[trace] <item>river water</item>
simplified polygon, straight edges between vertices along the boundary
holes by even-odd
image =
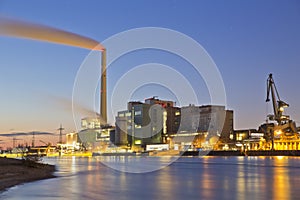
[[[8,199],[12,200],[27,199],[33,200],[42,199],[98,199],[143,200],[162,199],[166,200],[177,199],[231,199],[276,199],[280,200],[287,199],[300,199],[300,158],[294,157],[204,157],[201,158],[189,157],[175,159],[164,157],[125,157],[85,158],[71,157],[69,158],[49,158],[44,160],[44,162],[57,165],[57,173],[56,171],[57,178],[39,181],[17,186],[10,189],[0,195],[0,199]],[[130,171],[134,173],[123,172],[125,171]]]

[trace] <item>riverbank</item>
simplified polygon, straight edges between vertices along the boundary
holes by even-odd
[[[20,184],[33,181],[51,178],[55,177],[53,174],[55,170],[55,166],[51,165],[44,164],[38,163],[32,163],[24,162],[24,160],[13,159],[7,158],[0,158],[0,192],[10,187]]]

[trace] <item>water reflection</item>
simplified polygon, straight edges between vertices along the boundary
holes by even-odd
[[[164,168],[176,161],[179,157],[180,156],[167,157],[169,156],[161,157],[136,156],[101,156],[94,158],[98,161],[102,163],[108,167],[122,172],[137,173],[144,173],[153,172]]]
[[[202,184],[203,189],[198,192],[203,195],[204,199],[212,199],[213,195],[212,188],[215,188],[212,186],[214,186],[212,174],[210,171],[209,165],[205,164],[203,167],[203,172],[201,173],[202,175],[200,180],[198,184],[199,184],[200,187]]]
[[[54,159],[46,160],[50,163],[55,163],[60,171],[57,174],[58,178],[31,183],[16,187],[1,195],[0,199],[113,199],[119,199],[124,200],[141,199],[145,200],[156,199],[291,199],[299,196],[300,192],[297,187],[300,180],[299,176],[300,170],[299,166],[300,158],[281,158],[283,159],[264,157],[255,158],[247,157],[235,157],[223,158],[219,157],[201,158],[181,158],[171,165],[158,171],[145,173],[127,173],[118,171],[110,168],[103,164],[99,159],[91,158],[77,158]],[[165,163],[169,162],[171,158],[143,158],[144,164],[152,166],[158,162]],[[121,162],[129,162],[124,158],[120,158],[116,163]],[[110,158],[112,163],[118,158]]]
[[[288,170],[286,167],[276,167],[275,169],[274,167],[273,189],[274,193],[273,194],[273,198],[277,200],[290,199],[291,199],[289,191],[291,190],[290,187],[290,183],[289,179]],[[288,159],[283,157],[278,157],[274,159],[275,166],[287,166],[288,164]]]
[[[246,184],[245,181],[246,177],[245,179],[246,174],[245,173],[244,164],[239,164],[237,167],[237,176],[235,186],[237,188],[237,192],[234,194],[238,195],[235,197],[238,199],[245,199]],[[243,159],[242,162],[244,161]]]

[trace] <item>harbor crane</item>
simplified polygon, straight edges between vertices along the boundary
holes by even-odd
[[[298,135],[296,125],[294,121],[290,120],[290,118],[288,115],[284,115],[283,113],[285,108],[289,107],[289,104],[281,100],[277,89],[272,75],[273,74],[269,74],[269,76],[267,80],[267,95],[266,102],[267,102],[271,101],[269,97],[271,92],[271,94],[273,109],[274,114],[270,115],[268,115],[268,119],[272,121],[276,121],[277,123],[278,124],[274,124],[273,131],[272,129],[273,135],[275,133],[274,137],[281,137],[296,136]]]

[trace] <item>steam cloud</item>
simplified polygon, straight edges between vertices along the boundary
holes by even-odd
[[[93,50],[104,51],[105,47],[95,40],[73,33],[46,26],[31,23],[14,19],[4,17],[0,17],[0,35],[11,37],[23,38],[42,41],[47,42],[60,44],[65,45],[78,47]]]
[[[101,124],[105,124],[105,120],[103,119],[99,113],[78,103],[74,102],[72,102],[72,100],[65,98],[52,95],[47,95],[47,98],[46,98],[49,103],[53,103],[60,108],[68,112],[70,112],[74,109],[78,112],[83,116],[90,117],[95,117],[99,119]],[[73,109],[72,106],[72,104],[73,105]]]

